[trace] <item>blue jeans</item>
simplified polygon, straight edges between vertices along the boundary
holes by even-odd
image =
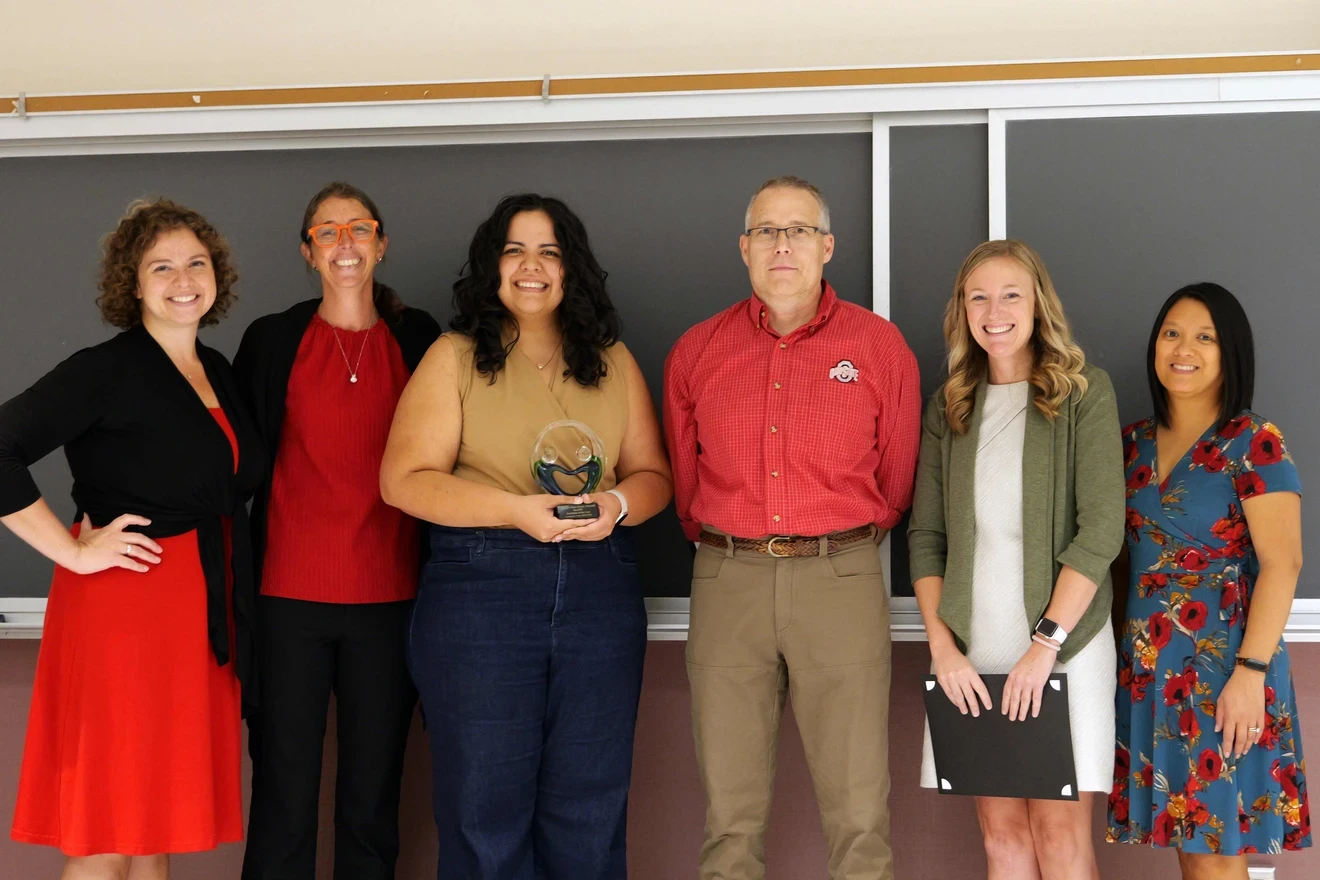
[[[543,544],[517,530],[431,527],[429,561],[424,570],[409,632],[409,664],[422,701],[433,757],[433,810],[439,834],[438,880],[612,880],[626,877],[625,840],[633,741],[646,641],[646,618],[633,543],[625,528],[602,541]]]

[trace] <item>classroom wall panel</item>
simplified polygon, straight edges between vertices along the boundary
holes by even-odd
[[[988,210],[987,125],[895,127],[890,130],[890,286],[890,314],[919,360],[923,402],[937,390],[943,378],[944,354],[942,318],[958,269],[968,252],[986,238]],[[893,595],[913,596],[907,565],[906,518],[891,534],[891,574]]]
[[[1006,126],[1008,234],[1030,242],[1043,256],[1087,358],[1108,371],[1118,394],[1120,417],[1127,424],[1152,413],[1146,375],[1146,353],[1152,322],[1166,297],[1185,284],[1202,281],[1219,282],[1239,297],[1251,323],[1256,349],[1255,411],[1278,424],[1300,471],[1304,488],[1313,487],[1320,470],[1320,410],[1314,402],[1314,383],[1320,375],[1320,299],[1317,295],[1320,255],[1316,242],[1320,184],[1315,145],[1320,144],[1320,111],[1013,121]],[[1314,515],[1303,516],[1304,554],[1311,564],[1302,572],[1298,597],[1320,598],[1316,561],[1320,556],[1320,525]]]

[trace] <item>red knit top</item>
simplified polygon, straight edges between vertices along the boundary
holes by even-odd
[[[285,414],[272,480],[262,583],[262,594],[300,600],[347,604],[409,600],[416,596],[420,535],[416,521],[382,501],[379,491],[379,470],[395,407],[410,376],[399,347],[389,329],[379,321],[367,330],[353,332],[335,328],[316,315],[302,338],[288,383]]]

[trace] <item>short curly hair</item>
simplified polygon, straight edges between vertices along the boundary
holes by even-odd
[[[121,329],[129,329],[142,323],[141,304],[137,297],[139,268],[146,252],[163,233],[182,228],[192,231],[209,252],[216,279],[216,300],[200,320],[199,326],[213,325],[221,320],[237,298],[234,288],[237,276],[230,248],[223,236],[199,213],[166,198],[133,201],[115,230],[105,238],[98,285],[100,293],[96,301],[106,322]]]

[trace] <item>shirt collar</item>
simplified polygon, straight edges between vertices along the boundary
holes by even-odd
[[[822,291],[816,315],[811,321],[789,335],[808,334],[816,332],[831,316],[838,302],[837,296],[829,282],[822,279]],[[754,291],[748,302],[748,315],[754,326],[776,336],[780,335],[769,325],[768,312],[759,296]]]

